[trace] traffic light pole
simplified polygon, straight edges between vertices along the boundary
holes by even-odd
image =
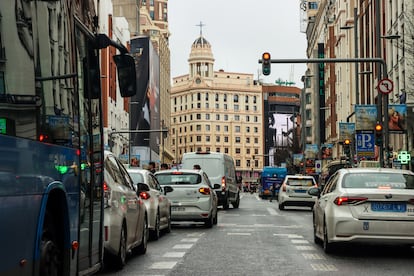
[[[378,63],[382,68],[382,75],[384,79],[387,78],[387,72],[388,72],[386,63],[384,59],[379,57],[375,58],[322,58],[300,59],[270,59],[270,63],[280,64],[284,64],[289,63],[289,64],[300,63],[308,64],[309,63],[355,63]],[[383,95],[380,93],[378,93],[378,104],[379,122],[383,122],[384,127],[388,122],[383,119],[383,114],[382,110],[385,109],[384,113],[388,113],[388,95],[384,100],[383,104]],[[383,168],[384,166],[384,142],[380,147],[380,163]],[[385,143],[388,143],[388,132],[386,132],[384,136],[385,136]],[[259,64],[263,63],[263,59],[259,59]],[[381,75],[380,73],[377,80],[380,81]],[[386,145],[387,151],[388,156],[388,145]],[[388,131],[388,128],[384,128],[384,130]],[[388,160],[387,163],[388,166]]]

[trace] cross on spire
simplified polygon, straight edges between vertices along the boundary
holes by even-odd
[[[204,24],[200,21],[200,23],[195,26],[201,27],[200,28],[200,38],[202,35],[202,27],[206,25]]]

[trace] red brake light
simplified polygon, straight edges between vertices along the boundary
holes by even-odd
[[[110,189],[105,181],[103,184],[103,190],[106,191],[110,190]]]
[[[222,191],[223,190],[227,189],[226,188],[226,179],[223,175],[221,182]]]
[[[150,198],[150,194],[147,192],[142,192],[139,194],[140,198],[141,198],[145,200],[149,199]]]
[[[353,205],[361,203],[368,200],[368,198],[364,197],[337,197],[334,201],[335,204],[339,206],[344,205]]]
[[[202,194],[207,195],[209,195],[211,191],[210,188],[202,187],[203,188],[199,188],[199,192]]]

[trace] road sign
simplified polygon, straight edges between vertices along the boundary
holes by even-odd
[[[394,86],[393,82],[389,79],[388,78],[384,78],[379,81],[377,89],[382,93],[384,94],[388,94],[392,92],[394,87]]]
[[[356,136],[356,149],[358,157],[373,157],[375,152],[374,134],[372,133],[357,133]]]

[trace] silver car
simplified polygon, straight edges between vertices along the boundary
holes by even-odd
[[[317,184],[313,176],[307,175],[286,175],[286,176],[279,190],[278,197],[278,204],[280,210],[284,210],[286,206],[305,206],[313,208],[315,201],[316,197],[312,196],[307,193],[308,190],[313,187],[317,187]]]
[[[314,237],[316,243],[321,242],[326,253],[332,252],[337,244],[344,242],[353,242],[414,245],[414,172],[403,170],[380,168],[352,168],[338,170],[329,180],[320,192],[319,188],[311,188],[307,193],[318,197],[314,206],[313,215]]]
[[[144,190],[140,195],[142,199],[143,199],[147,209],[150,234],[150,238],[153,240],[158,240],[160,236],[161,230],[163,230],[167,233],[171,232],[171,203],[166,194],[172,190],[171,187],[166,187],[165,189],[160,185],[155,177],[149,170],[134,168],[127,169],[134,183],[138,187],[142,186],[141,189]]]
[[[212,186],[206,174],[201,170],[163,170],[155,173],[155,176],[158,180],[161,186],[165,188],[172,187],[173,191],[167,194],[172,203],[171,212],[173,221],[199,221],[204,222],[205,226],[210,228],[215,224],[217,224],[217,218],[218,214],[217,207],[218,200],[214,190],[220,187],[220,184],[215,184]]]
[[[138,194],[142,191],[137,191],[134,186],[133,182],[125,168],[117,158],[111,153],[105,150],[104,169],[104,260],[106,264],[113,265],[119,269],[123,268],[126,262],[126,258],[127,254],[133,251],[140,254],[145,254],[147,249],[148,233],[148,224],[147,211],[143,200]]]

